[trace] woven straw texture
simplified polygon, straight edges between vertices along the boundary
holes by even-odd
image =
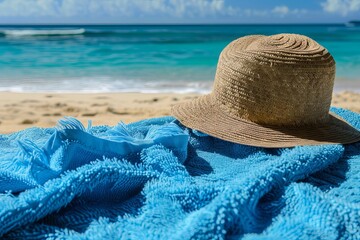
[[[265,147],[290,147],[298,145],[311,145],[331,143],[352,143],[360,140],[360,133],[354,129],[339,117],[329,113],[335,76],[335,61],[329,52],[315,41],[305,36],[294,34],[279,34],[270,36],[253,35],[240,38],[230,43],[220,54],[212,93],[189,102],[176,105],[172,108],[172,113],[180,122],[186,126],[228,141],[249,145]]]

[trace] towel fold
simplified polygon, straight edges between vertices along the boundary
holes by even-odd
[[[340,145],[301,146],[292,148],[270,149],[248,146],[227,142],[187,128],[171,117],[161,117],[128,124],[120,123],[116,127],[92,126],[85,128],[77,119],[69,118],[61,120],[58,127],[45,129],[33,128],[8,135],[0,135],[0,234],[1,238],[100,239],[300,239],[360,239],[360,143]],[[331,109],[360,131],[360,115],[340,108]]]

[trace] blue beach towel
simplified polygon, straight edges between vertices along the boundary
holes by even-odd
[[[84,128],[80,122],[72,118],[61,120],[58,127],[45,129],[32,128],[8,135],[0,135],[0,235],[2,239],[196,239],[360,239],[360,144],[308,146],[277,149],[269,149],[230,143],[184,127],[171,116],[140,121],[126,125],[122,123],[114,127],[102,126]],[[360,115],[346,110],[333,108],[332,110],[360,130]]]

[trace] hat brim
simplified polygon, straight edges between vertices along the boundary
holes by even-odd
[[[172,114],[184,125],[188,127],[205,133],[212,136],[228,141],[247,145],[272,148],[291,147],[301,145],[340,144],[354,143],[360,140],[360,132],[355,129],[335,114],[329,112],[329,121],[325,124],[309,126],[293,126],[289,127],[279,126],[265,126],[249,121],[240,118],[236,118],[222,111],[215,101],[212,95],[208,94],[191,101],[172,106]]]

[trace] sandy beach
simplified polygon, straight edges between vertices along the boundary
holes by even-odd
[[[0,94],[0,134],[9,133],[31,127],[52,127],[56,126],[58,120],[65,116],[74,116],[87,126],[88,119],[92,121],[93,125],[115,125],[120,121],[127,123],[147,118],[170,115],[170,111],[171,105],[195,98],[200,94],[170,94],[118,93],[98,93],[96,94],[84,93],[13,93],[4,92]],[[360,93],[356,93],[348,91],[344,91],[339,93],[334,94],[332,104],[334,106],[346,108],[356,112],[360,112]]]
[[[58,120],[65,116],[70,116],[75,117],[87,126],[88,119],[92,121],[93,125],[115,125],[120,121],[127,123],[147,118],[169,115],[171,105],[183,101],[189,100],[198,96],[197,94],[167,94],[119,93],[105,93],[101,94],[79,93],[74,94],[68,93],[10,93],[0,93],[0,134],[9,133],[31,127],[51,127],[56,126]]]

